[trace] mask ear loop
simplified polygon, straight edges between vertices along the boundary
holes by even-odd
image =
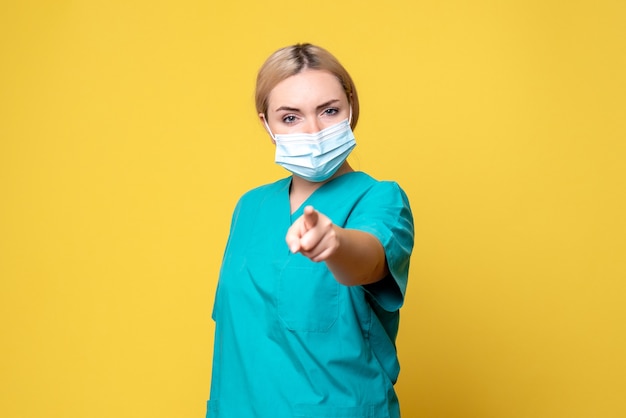
[[[350,104],[350,108],[349,117],[348,124],[351,128],[352,114],[352,107]]]
[[[271,138],[275,141],[276,140],[274,135],[269,126],[266,118],[264,114],[263,119],[264,123],[266,128],[269,133]]]

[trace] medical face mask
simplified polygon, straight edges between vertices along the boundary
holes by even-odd
[[[287,134],[272,134],[266,121],[267,128],[275,142],[276,147],[275,162],[294,174],[306,180],[313,182],[321,182],[327,180],[341,167],[356,144],[354,136],[350,126],[350,117],[337,124],[312,134],[299,133]]]

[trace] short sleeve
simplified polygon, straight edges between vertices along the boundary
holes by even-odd
[[[363,287],[384,310],[391,312],[398,310],[403,303],[407,285],[410,260],[414,242],[414,229],[413,218],[407,195],[396,182],[382,181],[374,184],[358,201],[348,219],[345,227],[370,233],[380,241],[384,249],[390,275],[378,282]]]

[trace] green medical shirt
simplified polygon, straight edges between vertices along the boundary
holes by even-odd
[[[223,259],[213,312],[216,328],[211,388],[206,417],[217,418],[281,418],[304,417],[396,418],[400,416],[398,402],[393,386],[400,372],[395,343],[401,306],[406,289],[410,255],[413,247],[413,220],[407,196],[395,182],[377,181],[363,172],[352,172],[333,179],[316,190],[295,213],[290,214],[289,191],[291,177],[249,191],[239,201],[233,215],[230,234]],[[302,255],[290,253],[285,241],[287,230],[309,204],[342,227],[368,232],[377,237],[384,247],[390,275],[379,282],[365,286],[345,286],[337,282],[323,262],[315,263]]]

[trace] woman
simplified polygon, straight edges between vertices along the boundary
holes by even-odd
[[[323,49],[309,44],[299,44],[278,50],[262,66],[257,77],[256,104],[259,117],[276,148],[276,162],[292,173],[289,177],[249,191],[240,199],[235,210],[221,270],[213,314],[216,326],[211,393],[206,416],[234,418],[261,417],[345,417],[394,418],[400,416],[398,401],[393,387],[399,372],[395,343],[401,306],[406,288],[410,254],[413,246],[413,220],[406,195],[395,182],[380,182],[361,172],[353,171],[346,159],[355,145],[353,133],[359,114],[359,102],[352,79],[336,58]]]

